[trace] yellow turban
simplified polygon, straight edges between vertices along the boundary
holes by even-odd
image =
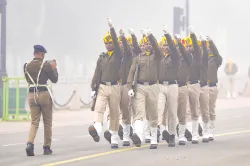
[[[143,45],[144,44],[144,40],[142,38],[139,42],[139,45]]]
[[[158,44],[161,48],[162,46],[162,41],[159,41]]]
[[[143,38],[143,43],[145,43],[149,42],[148,37],[146,36],[144,37]]]
[[[103,41],[104,39],[104,43],[107,43],[112,42],[112,38],[110,32],[107,32],[106,35],[105,34]]]
[[[192,44],[192,39],[190,37],[186,37],[188,38],[185,38],[186,44],[192,45],[193,43]]]
[[[127,40],[130,45],[132,45],[133,41],[132,43],[132,37],[128,37]]]
[[[202,43],[199,39],[198,41],[198,45],[201,46],[202,44]]]
[[[163,36],[162,39],[161,43],[162,41],[162,45],[167,44],[167,40],[165,36]]]

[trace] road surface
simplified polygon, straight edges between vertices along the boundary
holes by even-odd
[[[27,157],[25,151],[25,143],[28,135],[28,131],[12,132],[8,132],[0,133],[0,166],[36,166],[40,165],[47,166],[57,165],[84,166],[153,166],[184,166],[242,166],[250,166],[250,108],[233,108],[231,109],[217,110],[217,114],[216,133],[217,135],[214,142],[206,143],[200,143],[197,145],[192,145],[189,141],[186,146],[177,146],[174,148],[169,148],[165,142],[161,142],[157,150],[150,150],[148,145],[144,145],[140,148],[133,147],[123,148],[120,143],[120,148],[117,150],[111,150],[108,142],[106,142],[102,135],[100,143],[95,143],[89,135],[87,130],[88,125],[79,124],[66,126],[53,127],[53,142],[52,147],[53,151],[53,155],[49,156],[42,155],[43,151],[43,130],[40,128],[38,132],[35,144],[35,157]]]

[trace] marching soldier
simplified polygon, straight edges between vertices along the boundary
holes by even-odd
[[[212,141],[214,140],[214,135],[215,123],[216,115],[215,111],[216,103],[218,93],[217,82],[218,84],[218,79],[217,72],[218,74],[218,69],[221,65],[223,60],[218,51],[217,48],[214,43],[210,37],[207,37],[207,39],[209,43],[208,50],[209,56],[208,67],[208,71],[207,75],[209,90],[209,112],[210,116],[209,123],[209,140]]]
[[[235,63],[230,59],[225,66],[224,70],[226,75],[227,75],[228,79],[227,97],[229,98],[231,97],[235,98],[236,97],[235,86],[235,75],[238,71],[238,67],[237,67],[236,63]]]
[[[55,60],[51,61],[43,61],[45,56],[46,50],[43,46],[39,45],[34,45],[34,59],[30,62],[25,64],[24,67],[25,78],[29,85],[28,101],[30,109],[31,115],[31,124],[28,141],[26,149],[27,156],[34,156],[34,142],[39,125],[41,115],[43,116],[44,128],[44,144],[43,148],[44,152],[44,155],[52,154],[51,146],[52,130],[52,107],[53,101],[52,103],[53,98],[52,98],[50,90],[47,86],[47,81],[49,80],[55,84],[58,80],[57,64]]]
[[[175,139],[177,120],[177,109],[178,89],[177,78],[179,63],[179,55],[176,47],[174,43],[165,26],[163,26],[163,28],[164,36],[162,41],[163,49],[164,53],[157,45],[157,43],[152,43],[155,52],[162,52],[161,63],[160,61],[159,70],[159,88],[160,90],[158,104],[158,125],[159,129],[162,124],[163,118],[167,113],[168,121],[168,129],[169,135],[164,135],[167,133],[163,131],[163,136],[165,140],[169,141],[168,146],[170,147],[174,147],[175,145]],[[167,111],[164,115],[165,104],[167,108],[166,111]],[[168,137],[169,136],[169,138],[165,138]]]
[[[198,139],[198,124],[199,112],[198,108],[200,92],[200,86],[199,81],[200,77],[201,57],[201,53],[200,48],[198,44],[197,38],[191,27],[189,27],[190,35],[191,36],[186,39],[186,46],[189,52],[190,53],[191,53],[193,57],[193,62],[190,71],[189,80],[188,78],[189,83],[188,85],[189,101],[191,114],[192,122],[192,142],[193,144],[197,144],[199,142]]]
[[[157,50],[153,51],[151,43],[156,43],[152,40],[156,40],[152,34],[151,30],[147,30],[147,37],[144,37],[144,44],[145,52],[136,57],[132,64],[127,81],[129,90],[128,94],[130,97],[134,97],[133,101],[135,106],[134,125],[134,133],[132,136],[132,140],[136,147],[140,147],[143,140],[143,120],[145,117],[145,112],[147,112],[150,124],[151,136],[151,142],[150,149],[156,149],[158,144],[157,141],[157,122],[158,118],[157,109],[157,104],[159,92],[159,88],[157,83],[158,77],[158,67],[162,54],[162,53]]]
[[[97,97],[96,102],[94,114],[95,114],[94,125],[89,126],[89,133],[93,138],[95,142],[99,142],[100,138],[100,134],[102,131],[102,125],[103,121],[104,113],[106,109],[106,105],[109,104],[110,118],[109,131],[104,133],[104,136],[107,141],[111,143],[111,148],[118,148],[118,143],[119,135],[118,137],[120,107],[121,91],[119,83],[120,77],[120,72],[119,74],[121,64],[122,52],[118,42],[116,33],[112,23],[111,19],[108,18],[108,22],[110,29],[111,34],[107,34],[104,39],[105,46],[108,52],[101,54],[98,60],[94,76],[92,80],[92,85],[91,83],[92,90],[91,95],[93,98]],[[98,79],[100,79],[100,85],[98,90],[95,88],[99,82]]]
[[[179,131],[179,145],[185,145],[186,141],[185,135],[187,135],[186,124],[186,116],[188,97],[188,91],[187,82],[191,65],[192,65],[192,57],[185,47],[186,43],[185,44],[185,40],[181,40],[179,35],[175,35],[175,39],[177,40],[178,46],[180,53],[180,65],[178,69],[178,107],[177,114],[179,123],[178,127]]]
[[[200,37],[201,41],[202,53],[202,63],[200,71],[200,95],[199,99],[200,107],[200,113],[202,118],[203,126],[203,135],[202,142],[209,142],[208,128],[209,116],[209,90],[207,80],[208,62],[208,53],[206,40],[205,36],[201,34]]]

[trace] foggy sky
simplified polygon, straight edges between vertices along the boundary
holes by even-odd
[[[164,23],[167,25],[170,32],[173,33],[173,6],[185,7],[185,0],[128,0],[124,1],[116,0],[7,0],[7,70],[12,75],[19,75],[23,73],[19,70],[24,63],[32,59],[33,45],[37,44],[41,44],[45,46],[48,52],[46,59],[56,58],[59,62],[58,67],[62,74],[60,75],[77,75],[76,69],[85,73],[78,72],[78,75],[84,74],[91,75],[96,60],[99,54],[105,50],[102,38],[109,29],[106,19],[109,16],[112,20],[118,34],[119,28],[123,28],[127,31],[128,28],[133,28],[137,36],[141,38],[140,29],[145,28],[151,28],[154,35],[159,39],[163,34],[161,27]],[[245,0],[238,1],[234,0],[190,0],[190,25],[192,25],[198,36],[200,32],[210,36],[214,41],[224,59],[223,65],[227,61],[230,56],[238,64],[241,74],[246,75],[249,64],[250,56],[248,52],[250,32],[249,33],[250,26],[248,22],[250,16],[249,1]],[[82,64],[82,69],[78,66]]]

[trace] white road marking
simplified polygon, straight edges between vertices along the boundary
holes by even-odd
[[[22,145],[26,144],[24,143],[14,143],[16,144],[11,144],[1,145],[5,147],[11,146]]]
[[[85,135],[81,136],[73,136],[73,138],[83,138],[90,137],[90,135]]]
[[[227,120],[229,118],[221,118],[218,120]]]

